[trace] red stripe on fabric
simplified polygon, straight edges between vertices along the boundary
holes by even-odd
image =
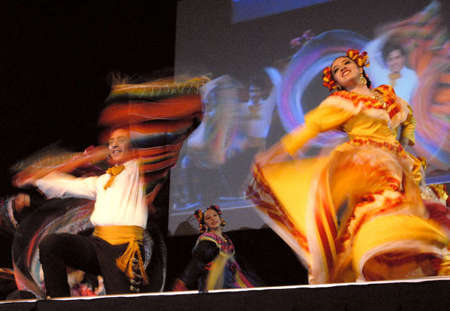
[[[399,251],[397,252],[393,252],[385,253],[376,257],[376,260],[381,263],[389,265],[400,265],[412,262],[421,262],[421,261],[438,259],[443,260],[436,254],[431,253],[427,253],[415,254],[410,252],[404,251]]]
[[[302,233],[295,229],[295,226],[288,220],[288,216],[283,213],[280,214],[280,210],[276,209],[276,207],[262,200],[257,198],[257,194],[251,199],[256,203],[256,207],[265,213],[279,225],[285,228],[295,239],[302,249],[309,252],[309,248],[308,246],[306,237]]]
[[[336,249],[335,243],[336,245],[337,230],[332,211],[333,207],[328,189],[328,170],[322,170],[315,197],[316,201],[316,206],[314,211],[314,215],[319,236],[319,239],[323,248],[325,258],[328,271],[328,278],[332,275],[332,271],[334,266],[334,258],[333,249]],[[330,230],[331,237],[328,236],[326,228]]]
[[[169,159],[176,158],[178,154],[179,153],[165,153],[167,154],[155,155],[156,156],[142,157],[140,160],[141,164],[145,165],[150,164],[154,164],[165,161]]]
[[[154,102],[138,102],[136,101],[112,105],[106,108],[103,112],[100,118],[100,124],[105,125],[114,125],[139,123],[151,120],[164,119],[181,119],[197,117],[201,117],[202,105],[200,95],[188,95],[186,96],[180,96],[175,98],[171,98]]]
[[[149,183],[162,178],[166,177],[169,171],[168,170],[164,170],[162,171],[157,173],[147,174],[144,175],[144,179],[145,183]]]
[[[331,202],[331,199],[328,191],[329,187],[328,182],[328,170],[322,170],[320,183],[321,183],[320,190],[322,201],[322,205],[328,227],[330,229],[333,240],[336,238],[337,234],[337,230],[335,221],[333,215],[332,210],[334,207]]]
[[[395,93],[391,87],[380,86],[373,90],[383,97],[384,103],[379,101],[375,98],[365,95],[357,94],[346,91],[337,91],[329,96],[336,96],[351,101],[355,107],[361,102],[363,103],[366,108],[373,109],[379,109],[387,111],[391,119],[401,110],[395,100]]]
[[[317,203],[319,207],[315,209],[314,214],[316,224],[318,233],[319,235],[319,239],[323,248],[324,253],[324,257],[325,257],[328,270],[328,276],[330,275],[333,267],[333,258],[328,238],[326,231],[322,222],[322,218],[320,214],[321,203],[321,199],[319,195],[317,196],[316,197]]]
[[[261,190],[256,190],[250,185],[247,193],[252,200],[256,205],[256,207],[265,213],[280,225],[284,227],[296,240],[302,249],[309,252],[309,249],[306,236],[296,229],[290,218],[282,205],[271,191],[269,187],[264,184],[264,177],[258,172],[260,169],[258,165],[254,165],[253,172],[254,179],[255,181],[254,185]],[[269,203],[260,197],[260,192],[264,193],[270,197],[276,204]]]
[[[139,148],[139,150],[137,150],[138,156],[143,158],[148,157],[161,155],[168,154],[177,154],[180,150],[182,146],[182,142],[179,142],[181,143],[170,145],[166,145],[154,147],[146,148]]]
[[[145,172],[150,172],[160,170],[162,169],[171,167],[175,165],[177,161],[177,158],[171,158],[167,160],[153,164],[146,164],[144,163],[141,167],[142,171]]]
[[[184,129],[187,129],[192,126],[192,120],[188,119],[189,120],[178,120],[172,121],[168,120],[162,121],[151,121],[150,123],[138,124],[131,125],[129,128],[131,132],[136,132],[143,135],[163,132],[163,133],[167,132],[170,133],[175,132],[179,132]]]

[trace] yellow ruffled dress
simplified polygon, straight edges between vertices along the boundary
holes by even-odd
[[[273,161],[255,162],[253,169],[253,178],[248,193],[256,205],[259,212],[266,221],[292,248],[309,271],[310,284],[411,278],[448,273],[443,268],[448,257],[448,237],[441,227],[429,219],[421,198],[417,180],[421,178],[416,159],[403,149],[396,137],[398,126],[403,125],[402,135],[414,143],[414,121],[411,110],[405,101],[397,97],[390,86],[383,85],[375,89],[376,97],[365,96],[345,91],[339,91],[330,95],[315,109],[306,115],[305,124],[282,138],[281,144],[286,152],[292,156],[290,160],[278,162]],[[338,146],[328,155],[311,158],[295,158],[297,151],[318,134],[329,130],[341,130],[347,133],[349,140]]]

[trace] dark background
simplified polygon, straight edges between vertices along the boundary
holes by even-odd
[[[24,1],[7,0],[0,3],[1,37],[0,86],[1,101],[0,108],[0,195],[9,194],[14,191],[11,185],[9,168],[17,161],[55,142],[74,151],[82,151],[85,147],[98,143],[98,133],[97,120],[109,91],[108,75],[112,72],[119,72],[128,75],[156,75],[162,71],[169,73],[173,67],[177,0],[155,1],[129,1],[121,0],[99,1],[58,1],[54,0]]]
[[[80,151],[87,147],[98,143],[99,129],[97,121],[110,88],[108,77],[112,71],[130,75],[158,74],[162,70],[169,73],[173,67],[177,1],[127,1],[121,0],[99,1],[64,1],[50,0],[28,1],[7,0],[0,2],[0,80],[0,198],[20,191],[11,185],[12,172],[10,168],[14,163],[47,146],[56,143],[69,150]],[[0,267],[11,266],[11,235],[0,233]],[[158,200],[163,207],[168,201],[168,190]]]
[[[47,146],[55,143],[74,151],[81,151],[88,146],[97,144],[100,130],[97,125],[98,116],[104,106],[104,101],[109,92],[109,76],[112,71],[133,76],[159,77],[173,74],[177,1],[123,0],[69,2],[52,0],[29,1],[9,0],[0,3],[0,36],[1,40],[0,83],[1,102],[0,107],[0,196],[10,195],[18,191],[11,184],[11,166],[18,161]],[[276,285],[306,283],[306,274],[288,247],[269,229],[258,231],[243,231],[230,234],[245,268],[262,277],[261,282]],[[168,239],[168,270],[167,287],[169,290],[175,278],[181,274],[190,257],[196,236]],[[160,223],[167,226],[168,188],[167,184],[155,202],[162,212]],[[2,241],[1,266],[10,266],[9,241]],[[284,258],[282,266],[277,258]]]

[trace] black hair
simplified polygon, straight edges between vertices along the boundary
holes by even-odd
[[[362,75],[363,75],[367,82],[366,84],[368,88],[371,88],[372,83],[371,82],[371,81],[368,76],[364,69],[363,70]]]
[[[382,56],[385,61],[391,52],[395,50],[399,50],[402,55],[405,56],[406,54],[406,52],[403,47],[398,44],[394,43],[387,43],[383,46],[382,51]]]
[[[250,78],[249,83],[249,87],[253,85],[254,86],[260,88],[260,89],[262,93],[262,98],[265,99],[269,96],[271,91],[274,86],[270,78],[266,72],[264,71],[260,71],[252,77]]]
[[[372,83],[364,69],[363,68],[362,74],[364,78],[365,78],[367,82],[366,81],[366,86],[369,88],[371,88]],[[344,57],[349,59],[355,63],[356,65],[356,62],[348,57],[349,56],[344,55],[336,58],[333,62],[337,59],[340,58]],[[331,76],[336,83],[337,85],[336,79],[335,81],[334,75],[335,74],[331,73]]]

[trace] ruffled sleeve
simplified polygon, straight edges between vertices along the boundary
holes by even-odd
[[[300,126],[293,131],[282,138],[281,142],[284,148],[289,154],[293,155],[312,138],[316,137],[319,133],[338,128],[361,110],[361,104],[356,105],[351,101],[338,96],[331,95],[326,99],[316,108],[308,113],[305,117],[305,124]]]

